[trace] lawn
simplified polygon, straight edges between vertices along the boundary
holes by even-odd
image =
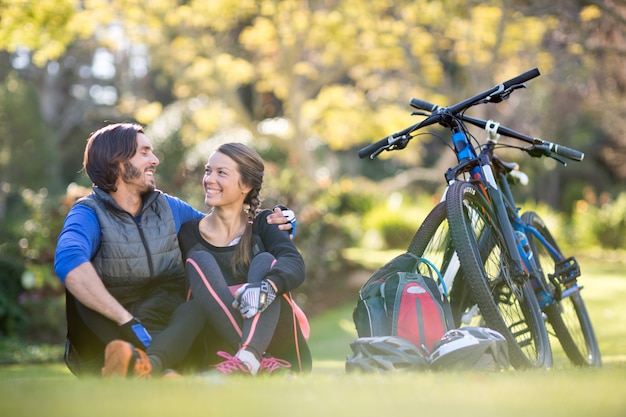
[[[575,416],[625,416],[626,412],[626,278],[624,262],[602,262],[592,260],[582,260],[584,296],[594,324],[603,356],[603,367],[598,369],[583,369],[572,367],[563,355],[556,340],[552,340],[555,357],[555,365],[551,370],[508,371],[499,373],[455,372],[378,375],[346,374],[343,369],[345,357],[350,353],[349,343],[356,337],[349,304],[318,316],[312,320],[311,346],[314,356],[314,369],[311,375],[298,377],[248,378],[209,376],[191,377],[176,381],[75,379],[62,364],[36,365],[15,365],[0,367],[0,416],[166,416],[233,416],[252,415],[277,417],[286,416],[408,416],[412,415],[463,416],[526,416],[530,415]]]

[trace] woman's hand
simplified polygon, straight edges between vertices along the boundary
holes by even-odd
[[[276,299],[276,289],[275,284],[271,281],[265,279],[259,282],[244,284],[234,294],[235,299],[232,304],[233,307],[240,310],[243,317],[249,319],[262,312]]]

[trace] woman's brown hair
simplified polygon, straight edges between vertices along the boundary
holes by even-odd
[[[248,214],[248,221],[244,232],[236,248],[231,264],[231,268],[235,274],[247,269],[250,263],[251,257],[251,251],[253,236],[253,222],[261,204],[260,193],[263,184],[264,168],[264,161],[254,150],[241,143],[232,142],[220,145],[215,151],[223,154],[231,158],[237,165],[242,184],[251,188],[243,203],[249,205]]]

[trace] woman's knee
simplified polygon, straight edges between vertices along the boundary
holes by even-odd
[[[217,262],[215,258],[210,252],[197,250],[189,253],[186,260],[187,265],[197,265],[200,269],[204,270],[207,268],[218,268]]]
[[[265,276],[266,272],[270,270],[276,260],[274,256],[266,251],[255,256],[251,261],[248,273],[248,282],[257,282],[261,280]]]

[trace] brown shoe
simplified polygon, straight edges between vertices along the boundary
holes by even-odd
[[[163,372],[162,379],[167,380],[174,380],[183,379],[183,376],[174,370],[172,369],[167,369]]]
[[[150,378],[152,368],[147,354],[143,351],[134,347],[132,344],[121,340],[114,340],[107,345],[105,349],[105,360],[102,372],[102,377],[126,377],[131,371],[133,376],[140,378]]]

